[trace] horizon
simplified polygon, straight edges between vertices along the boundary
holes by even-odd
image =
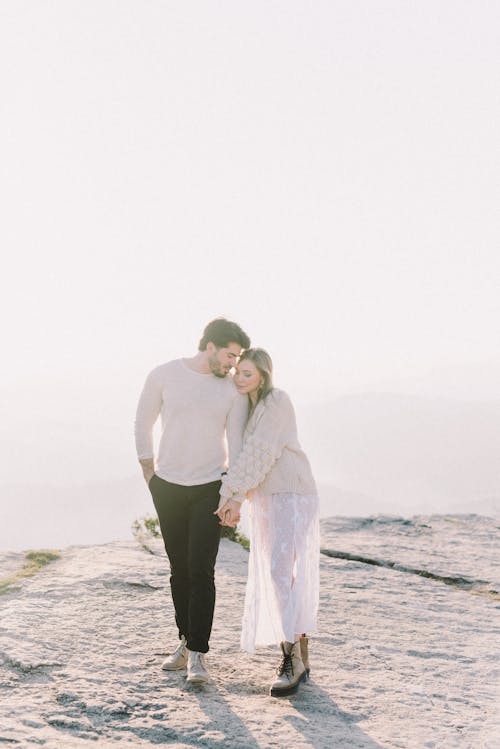
[[[334,401],[297,408],[300,440],[311,461],[320,494],[320,517],[389,515],[396,516],[477,514],[500,519],[500,495],[496,456],[500,448],[500,402],[461,401],[394,394],[365,394],[342,397]],[[156,514],[135,456],[131,431],[120,438],[101,427],[101,443],[96,443],[94,455],[89,451],[87,433],[91,425],[75,422],[81,433],[72,435],[72,444],[68,445],[68,424],[58,424],[59,442],[52,440],[42,454],[43,475],[33,470],[28,474],[15,470],[10,480],[0,479],[0,550],[111,541],[116,538],[131,538],[131,523],[139,517]],[[71,446],[72,462],[60,458]],[[38,424],[50,432],[50,423],[42,420]],[[24,449],[21,460],[29,465],[26,455],[30,450]],[[32,435],[36,446],[36,424],[32,423]]]
[[[132,0],[91,2],[8,2],[0,10],[0,59],[6,74],[0,131],[4,145],[1,242],[6,258],[1,299],[4,363],[0,372],[1,446],[0,488],[8,483],[54,482],[67,486],[97,477],[120,478],[136,463],[132,435],[135,406],[148,371],[162,362],[194,354],[205,323],[220,315],[234,320],[273,357],[276,384],[289,393],[299,415],[300,436],[320,480],[363,495],[373,468],[354,429],[347,441],[336,435],[329,462],[321,410],[336,399],[383,391],[410,398],[452,399],[461,420],[456,436],[448,425],[442,439],[456,445],[457,493],[476,484],[479,493],[488,481],[498,496],[500,479],[494,472],[500,453],[491,418],[472,424],[484,454],[466,460],[471,431],[460,404],[468,402],[471,410],[500,402],[500,269],[497,193],[499,110],[496,74],[500,61],[497,36],[500,8],[489,3],[425,5],[390,0],[309,4],[303,0],[245,5],[223,0],[215,7],[197,0],[166,4],[155,0],[142,7]],[[408,468],[407,485],[389,469],[385,487],[378,475],[375,501],[399,503],[402,512],[419,499],[415,464],[394,443],[394,465]],[[455,483],[426,457],[421,478],[422,502],[447,502]],[[355,414],[355,429],[367,431],[361,414]],[[366,458],[357,465],[351,455],[362,449]],[[374,456],[381,440],[370,430]]]

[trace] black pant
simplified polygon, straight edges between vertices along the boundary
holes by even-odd
[[[185,635],[189,650],[205,653],[209,650],[209,641],[212,625],[215,602],[214,572],[221,531],[218,517],[213,514],[218,505],[221,482],[216,481],[201,485],[185,486],[171,483],[154,475],[149,484],[158,517],[167,555],[170,562],[171,574],[170,581],[176,621],[180,636]]]

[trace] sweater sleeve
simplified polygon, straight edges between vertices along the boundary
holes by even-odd
[[[242,449],[236,461],[229,469],[228,474],[222,477],[221,498],[225,500],[230,499],[242,501],[249,490],[259,486],[280,456],[286,443],[291,424],[295,418],[291,402],[286,394],[281,393],[279,398],[271,395],[263,413],[257,424],[254,432],[245,441]]]
[[[242,448],[244,430],[248,412],[248,397],[245,395],[236,394],[226,420],[226,434],[228,450],[228,461],[229,467],[234,464]]]
[[[154,458],[153,437],[153,427],[159,415],[162,405],[162,391],[160,379],[158,375],[158,370],[155,369],[148,375],[138,403],[135,422],[135,440],[138,460]]]

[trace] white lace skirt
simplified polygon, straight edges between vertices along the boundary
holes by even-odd
[[[241,648],[252,654],[257,646],[271,645],[283,641],[293,642],[295,633],[310,633],[316,631],[319,596],[319,499],[317,495],[303,495],[288,493],[275,494],[268,496],[254,492],[249,505],[250,535],[250,549],[247,582],[241,638]]]

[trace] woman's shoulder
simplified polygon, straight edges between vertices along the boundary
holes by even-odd
[[[292,407],[291,400],[289,396],[285,391],[278,388],[273,388],[264,400],[264,404],[266,408],[284,410],[286,410]]]
[[[289,399],[288,394],[283,390],[274,386],[265,399],[271,399],[278,402],[284,399]]]

